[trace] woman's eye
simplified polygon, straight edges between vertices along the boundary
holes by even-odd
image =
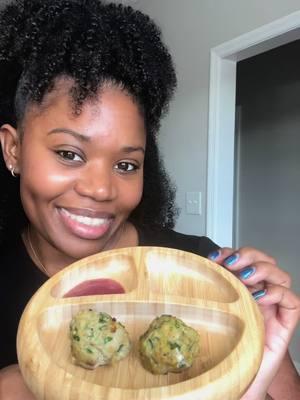
[[[124,162],[120,162],[114,167],[121,172],[130,172],[134,171],[138,169],[138,166],[136,164],[129,162],[128,162],[122,161]]]
[[[57,153],[63,160],[70,161],[82,161],[82,157],[80,156],[76,153],[72,151],[66,150],[59,150],[61,151],[57,151]]]

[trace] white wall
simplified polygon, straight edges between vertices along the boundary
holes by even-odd
[[[176,97],[171,105],[169,114],[162,125],[161,134],[161,146],[165,159],[166,166],[177,186],[177,204],[182,209],[176,228],[181,232],[197,234],[205,234],[207,155],[207,143],[208,119],[210,49],[227,41],[291,13],[300,10],[300,0],[250,0],[139,0],[135,2],[135,7],[149,14],[160,25],[165,40],[174,58],[178,75],[178,88]],[[202,191],[203,211],[201,216],[185,214],[185,191]]]

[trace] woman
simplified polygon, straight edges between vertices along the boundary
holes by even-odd
[[[33,399],[32,395],[26,387],[19,372],[15,351],[15,338],[18,321],[27,301],[46,279],[76,260],[109,249],[140,245],[155,245],[178,248],[205,256],[228,268],[244,282],[257,300],[264,315],[267,335],[263,360],[258,375],[242,400],[261,400],[270,395],[275,399],[297,399],[299,392],[299,378],[287,354],[287,348],[299,318],[300,308],[299,299],[290,290],[290,277],[278,267],[274,259],[254,249],[220,249],[207,238],[183,235],[172,231],[176,211],[174,207],[174,192],[160,160],[156,140],[161,118],[166,110],[176,85],[176,78],[171,58],[161,39],[159,30],[148,17],[128,7],[106,4],[98,0],[26,0],[12,2],[0,15],[1,26],[5,28],[0,39],[1,96],[0,111],[1,141],[3,157],[1,177],[5,191],[2,198],[1,226],[2,306],[10,302],[9,312],[4,312],[5,329],[1,334],[1,390],[3,399]]]

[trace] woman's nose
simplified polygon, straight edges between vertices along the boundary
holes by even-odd
[[[109,168],[105,168],[102,166],[97,166],[93,167],[85,168],[77,179],[74,188],[76,192],[80,195],[85,197],[89,197],[97,201],[106,201],[113,200],[116,196],[116,189],[114,175],[113,170]]]

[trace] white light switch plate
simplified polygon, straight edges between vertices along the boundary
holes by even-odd
[[[186,192],[186,213],[189,214],[201,215],[201,192]]]

